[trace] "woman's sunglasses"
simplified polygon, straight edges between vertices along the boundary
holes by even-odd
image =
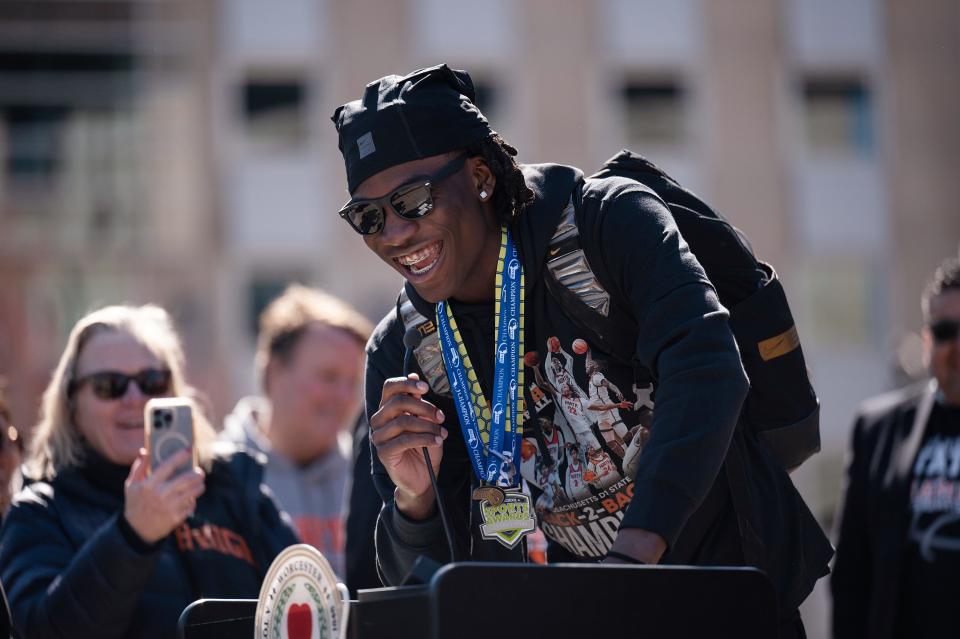
[[[89,383],[95,396],[104,400],[115,400],[124,396],[131,381],[135,382],[143,395],[151,397],[162,397],[169,393],[171,385],[171,371],[164,369],[144,369],[132,375],[115,371],[104,371],[92,373],[71,381],[67,390],[68,397],[73,396],[83,384]]]
[[[947,342],[955,339],[960,332],[960,321],[948,319],[944,319],[930,324],[929,328],[935,342]]]
[[[388,204],[399,217],[410,220],[422,218],[433,210],[432,186],[457,172],[462,166],[467,158],[467,154],[462,154],[442,167],[435,173],[399,187],[389,194],[379,198],[354,200],[346,204],[339,212],[340,217],[347,221],[354,230],[362,235],[372,235],[382,230],[385,224],[385,209]]]

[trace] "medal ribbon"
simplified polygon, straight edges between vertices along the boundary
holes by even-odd
[[[520,362],[523,352],[524,308],[524,275],[517,250],[507,229],[503,226],[495,282],[495,309],[494,378],[491,408],[483,393],[450,307],[444,300],[437,304],[436,315],[441,350],[464,439],[476,474],[481,481],[507,487],[515,486],[519,481],[518,457],[522,433],[522,408],[523,368]]]

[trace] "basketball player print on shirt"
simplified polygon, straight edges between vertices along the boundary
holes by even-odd
[[[561,411],[570,430],[584,450],[600,448],[599,442],[591,430],[588,412],[589,397],[577,383],[574,374],[572,357],[561,348],[559,340],[552,336],[548,342],[548,350],[544,365],[548,381],[544,380],[538,367],[533,369],[538,386],[549,391]]]
[[[585,368],[588,380],[589,403],[588,407],[599,427],[600,432],[607,445],[623,460],[626,447],[625,440],[628,432],[619,410],[633,410],[633,403],[626,400],[619,388],[605,377],[599,364],[593,360],[591,352],[583,340],[578,340],[574,342],[574,351],[582,350],[585,354],[586,360]]]
[[[559,455],[563,449],[563,436],[559,428],[554,428],[551,420],[541,417],[539,433],[542,439],[539,444],[535,438],[529,437],[524,439],[521,445],[521,474],[534,484],[543,493],[538,497],[535,507],[539,509],[551,509],[564,502],[566,497],[560,485],[559,466]],[[546,448],[546,455],[539,452],[541,447]]]
[[[623,513],[632,496],[634,476],[644,444],[648,439],[653,407],[652,389],[637,383],[630,368],[620,364],[614,365],[601,353],[596,354],[586,341],[574,335],[564,342],[554,335],[547,337],[544,350],[525,353],[524,364],[532,374],[527,389],[530,398],[520,474],[538,491],[535,504],[545,534],[574,554],[583,557],[602,557],[612,544]]]
[[[566,444],[565,452],[567,463],[565,478],[566,493],[573,499],[577,500],[589,497],[591,493],[588,487],[587,480],[587,466],[581,455],[578,444]]]

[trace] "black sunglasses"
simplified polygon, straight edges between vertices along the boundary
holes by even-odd
[[[345,205],[338,213],[357,232],[362,235],[372,235],[382,230],[385,224],[385,209],[388,204],[399,217],[406,219],[417,219],[428,215],[433,209],[432,186],[455,173],[462,167],[468,156],[464,153],[442,167],[437,172],[401,186],[389,194],[379,198],[353,200]]]
[[[67,390],[68,397],[73,396],[83,384],[90,383],[94,395],[100,399],[109,400],[119,399],[125,395],[131,381],[135,382],[143,395],[151,397],[160,397],[168,394],[171,386],[171,371],[164,369],[144,369],[132,375],[115,371],[104,371],[92,373],[71,381]]]
[[[935,342],[947,342],[955,339],[960,331],[960,320],[944,319],[930,324],[929,327]]]

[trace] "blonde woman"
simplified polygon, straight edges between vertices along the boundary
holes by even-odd
[[[41,413],[25,466],[36,480],[18,494],[0,532],[0,577],[8,594],[15,633],[33,639],[48,637],[175,637],[177,620],[184,607],[200,597],[256,597],[266,569],[279,551],[297,540],[287,517],[279,513],[271,497],[261,486],[262,465],[251,457],[235,450],[213,450],[213,429],[197,410],[194,418],[200,467],[175,476],[173,470],[189,458],[185,450],[148,473],[144,444],[143,408],[150,397],[194,395],[184,376],[184,353],[169,315],[158,306],[109,306],[86,316],[75,327],[44,395]]]

